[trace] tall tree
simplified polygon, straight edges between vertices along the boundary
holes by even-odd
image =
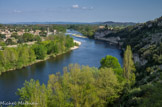
[[[132,84],[133,82],[134,84],[135,78],[135,73],[134,75],[135,68],[134,64],[133,57],[131,49],[131,46],[127,46],[126,51],[124,53],[124,76],[128,81],[128,82]]]

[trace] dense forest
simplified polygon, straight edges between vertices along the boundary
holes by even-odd
[[[26,81],[21,89],[18,89],[17,95],[21,96],[20,97],[20,100],[26,102],[37,102],[35,103],[39,104],[34,106],[47,107],[98,107],[111,106],[115,103],[113,102],[118,101],[118,100],[124,91],[125,93],[126,89],[129,89],[135,83],[134,66],[133,59],[130,46],[129,45],[127,49],[125,52],[124,68],[121,68],[117,58],[110,56],[109,55],[102,59],[101,60],[101,64],[100,68],[96,68],[87,66],[81,66],[77,64],[71,64],[63,69],[64,72],[62,76],[59,72],[57,74],[53,74],[49,76],[48,84],[47,85],[43,84],[40,84],[38,80],[36,81],[32,79],[30,81]]]
[[[49,29],[49,31],[53,31],[53,29],[54,29],[60,32],[66,32],[66,28],[65,25],[61,25],[51,24],[33,24],[35,25],[31,24],[28,25],[24,24],[2,24],[4,25],[0,24],[0,29],[10,28],[8,29],[11,31],[21,31],[23,29],[27,32],[30,30],[36,31],[37,30],[46,31],[48,27]]]
[[[42,41],[36,43],[32,45],[19,45],[16,47],[10,48],[5,46],[3,50],[0,50],[0,74],[6,71],[14,69],[19,69],[30,64],[37,62],[38,60],[42,60],[48,57],[50,56],[48,55],[52,55],[54,56],[63,53],[67,51],[76,44],[73,42],[73,38],[72,38],[69,36],[62,35],[60,34],[61,35],[56,35],[52,36],[52,35],[45,38],[45,41],[40,42]]]

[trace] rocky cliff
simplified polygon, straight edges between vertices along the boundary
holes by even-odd
[[[110,37],[105,37],[105,36],[110,34],[114,32],[113,30],[103,29],[105,30],[101,29],[103,30],[99,30],[95,32],[94,37],[95,39],[100,40],[106,41],[110,43],[111,44],[119,44],[120,39],[119,35],[118,37],[112,37],[114,36]]]

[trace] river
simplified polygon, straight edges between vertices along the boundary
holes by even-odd
[[[88,65],[91,67],[99,67],[101,58],[105,57],[107,55],[111,55],[117,58],[122,66],[122,58],[120,54],[122,52],[117,47],[109,45],[108,44],[104,42],[86,38],[74,37],[72,37],[76,40],[82,42],[82,43],[78,49],[71,51],[62,55],[58,56],[55,58],[51,58],[45,61],[37,63],[19,70],[16,70],[4,73],[0,76],[0,101],[9,101],[13,102],[14,101],[18,101],[19,97],[15,94],[17,90],[17,89],[22,87],[25,80],[29,80],[33,78],[33,79],[41,81],[39,82],[47,84],[48,80],[48,76],[51,74],[55,74],[57,72],[62,72],[63,68],[63,67],[67,66],[72,63],[77,63],[81,65]],[[79,32],[67,30],[68,33],[77,33]]]

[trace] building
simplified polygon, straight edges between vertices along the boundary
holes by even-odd
[[[10,38],[11,36],[11,34],[6,34],[6,36],[5,34],[6,38]]]
[[[53,34],[55,35],[57,32],[58,31],[54,29]]]
[[[50,29],[48,28],[47,28],[47,36],[54,34],[48,30]]]
[[[104,29],[106,27],[104,26],[99,26],[99,29]]]
[[[34,34],[34,31],[32,30],[28,32],[31,34]]]
[[[20,31],[19,31],[16,33],[20,36],[24,34],[24,32]]]
[[[35,35],[40,35],[38,34],[42,31],[40,30],[36,30],[34,34]]]

